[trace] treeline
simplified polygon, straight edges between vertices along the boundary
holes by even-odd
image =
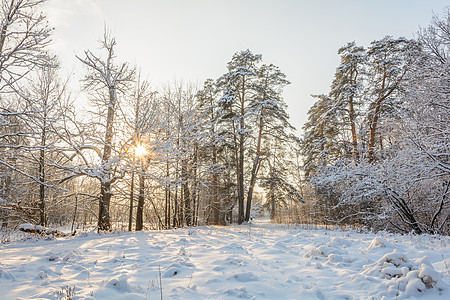
[[[68,80],[62,78],[58,60],[49,50],[52,30],[39,8],[43,0],[3,0],[1,14],[0,59],[0,219],[5,227],[27,222],[44,226],[67,224],[96,224],[99,230],[111,230],[114,225],[122,229],[165,228],[249,221],[253,201],[258,193],[254,188],[259,185],[268,198],[259,201],[270,203],[272,214],[288,201],[301,202],[298,157],[299,141],[293,134],[282,96],[282,88],[289,83],[277,66],[263,63],[260,55],[247,50],[235,53],[227,66],[227,72],[219,78],[206,80],[202,88],[176,81],[158,90],[153,89],[136,67],[119,60],[115,53],[116,41],[106,29],[98,52],[87,51],[76,57],[86,70],[80,87],[89,94],[89,105],[83,108],[76,104],[79,100],[70,89]]]
[[[416,39],[394,38],[390,36],[374,41],[366,48],[351,42],[338,50],[342,63],[337,67],[329,94],[314,96],[317,100],[308,113],[308,121],[304,126],[304,136],[301,147],[304,160],[304,171],[309,184],[309,190],[317,218],[322,219],[320,223],[363,226],[373,229],[405,232],[449,234],[450,188],[450,8],[446,7],[442,18],[435,14],[430,26],[419,31]]]

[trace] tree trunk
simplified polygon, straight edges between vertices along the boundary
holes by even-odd
[[[39,174],[40,172],[39,181],[40,181],[39,188],[39,195],[40,201],[39,199],[40,220],[40,225],[46,227],[47,225],[46,217],[45,216],[46,212],[45,197],[45,169],[44,162],[45,158],[44,151],[43,149],[40,150],[39,169]]]
[[[244,139],[242,134],[240,135],[239,144],[239,167],[238,188],[238,198],[239,196],[238,203],[238,224],[242,224],[244,217]]]
[[[375,144],[375,139],[377,132],[377,128],[381,106],[382,102],[389,97],[391,93],[395,90],[406,72],[405,70],[399,80],[390,88],[385,91],[386,79],[387,75],[386,74],[387,71],[385,69],[383,76],[381,87],[381,92],[379,98],[375,102],[374,109],[374,113],[372,119],[370,123],[369,139],[368,146],[368,156],[369,162],[373,162],[374,158]]]
[[[194,148],[194,152],[193,171],[193,176],[192,197],[192,211],[191,226],[195,226],[197,222],[198,211],[197,210],[198,201],[197,197],[198,189],[197,166],[198,160],[198,148],[197,143]]]
[[[275,219],[276,213],[276,203],[274,194],[273,189],[273,183],[271,183],[270,200],[271,206],[270,219],[273,220]]]
[[[196,209],[196,217],[194,225],[197,226],[198,226],[199,212],[200,197],[200,193],[198,191],[197,193]]]
[[[71,226],[71,235],[74,235],[75,233],[74,229],[74,225],[76,220],[77,213],[78,201],[78,193],[76,193],[75,196],[75,203],[74,214]]]
[[[270,219],[273,220],[275,219],[276,213],[276,208],[275,189],[275,181],[274,183],[275,177],[274,171],[275,159],[276,156],[274,152],[273,159],[273,164],[272,162],[271,164],[269,160],[270,177],[270,183],[269,187],[270,201],[271,208],[270,215]]]
[[[210,223],[216,225],[220,224],[219,218],[220,220],[220,203],[218,200],[218,177],[217,173],[213,173],[212,178],[212,200],[210,204],[211,217],[212,219]],[[217,163],[217,150],[215,146],[213,146],[212,155],[212,162],[214,167],[216,167]]]
[[[45,216],[46,212],[45,197],[45,152],[43,148],[41,148],[40,152],[39,161],[39,197],[40,225],[46,227],[47,225],[47,221]],[[45,147],[45,120],[44,123],[44,127],[42,135],[41,146],[41,147]]]
[[[263,120],[263,112],[261,112],[261,116],[259,120],[259,128],[257,144],[256,155],[253,165],[251,173],[250,186],[248,191],[247,200],[246,210],[245,221],[248,222],[250,218],[251,206],[253,193],[260,164],[261,140],[262,142]]]
[[[369,134],[368,151],[368,155],[369,162],[372,162],[374,159],[375,139],[375,138],[377,131],[377,125],[379,117],[379,113],[381,106],[381,102],[380,102],[376,104],[376,105],[374,113],[372,120],[370,124]]]
[[[43,125],[42,123],[41,140],[41,147],[39,155],[39,196],[40,202],[39,200],[40,208],[40,225],[46,227],[47,225],[46,215],[45,194],[45,152],[47,133],[47,119],[48,117],[47,112],[49,87],[48,84],[45,88],[45,92],[46,94],[44,98],[44,102],[42,103],[43,115],[42,119]]]
[[[144,170],[142,160],[141,163],[141,172],[139,175],[139,192],[137,209],[136,224],[136,231],[141,231],[143,228],[143,212],[145,196],[145,192],[144,187],[145,187],[144,182]]]
[[[248,222],[250,218],[252,200],[253,196],[253,193],[255,185],[260,162],[259,157],[260,159],[260,155],[261,154],[257,153],[254,161],[252,169],[251,174],[250,184],[247,196],[246,211],[245,217],[245,221]]]
[[[240,129],[239,136],[239,146],[238,169],[238,224],[242,223],[244,219],[244,143],[245,141],[244,136],[245,122],[244,124],[245,106],[245,87],[246,81],[244,75],[242,78],[242,93],[240,101],[240,114],[239,131]]]
[[[129,215],[129,222],[128,231],[132,231],[133,216],[134,194],[134,169],[132,170],[131,179],[130,196]]]
[[[170,200],[169,187],[166,183],[165,188],[165,198],[164,217],[164,225],[165,229],[168,229],[170,226],[170,204]],[[166,178],[169,178],[169,169],[168,162],[166,166],[167,169]]]
[[[175,188],[174,203],[173,221],[173,227],[178,227],[178,221],[177,219],[179,207],[178,209],[178,187],[176,186]]]
[[[184,213],[185,225],[187,226],[191,226],[192,224],[192,217],[191,198],[189,186],[188,173],[186,163],[184,160],[182,163],[182,182],[184,209]]]
[[[111,196],[111,184],[108,180],[107,182],[102,182],[101,185],[101,192],[99,204],[98,228],[98,230],[108,231],[111,230],[109,211],[110,202]]]
[[[115,110],[116,98],[116,92],[114,87],[109,87],[109,101],[107,117],[106,123],[105,142],[103,151],[102,164],[104,166],[106,165],[103,176],[101,180],[101,191],[99,208],[98,225],[99,230],[110,230],[111,228],[109,212],[110,201],[111,197],[111,180],[112,172],[111,167],[107,165],[108,162],[111,156],[113,133],[113,127]]]
[[[218,175],[215,170],[212,175],[212,195],[211,200],[209,203],[209,210],[211,218],[209,220],[209,224],[220,225],[220,203],[218,199]],[[210,110],[211,132],[215,139],[215,127],[214,122],[215,118],[214,111],[214,103],[213,101],[214,97],[210,95],[209,100]],[[213,168],[217,168],[217,149],[213,140],[212,145],[212,164]]]
[[[170,188],[166,188],[166,211],[167,213],[165,222],[166,226],[166,229],[168,229],[172,226],[170,225],[171,215],[171,193]]]
[[[355,120],[356,119],[354,107],[354,97],[352,93],[349,98],[349,118],[351,129],[352,140],[352,144],[353,156],[355,164],[358,164],[359,161],[358,144],[356,131]],[[355,66],[355,68],[353,71],[355,75],[353,79],[353,74],[351,74],[352,80],[352,85],[355,85],[357,79],[358,73]]]

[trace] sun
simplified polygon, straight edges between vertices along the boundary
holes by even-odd
[[[138,146],[134,147],[134,151],[135,155],[140,157],[144,156],[148,153],[147,149],[144,146],[140,145],[136,145]]]

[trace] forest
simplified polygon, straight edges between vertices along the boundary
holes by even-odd
[[[0,222],[2,229],[12,230],[25,223],[53,228],[68,225],[74,232],[77,228],[95,226],[100,231],[134,231],[211,225],[248,224],[254,215],[267,212],[273,222],[345,227],[366,230],[422,234],[450,235],[450,7],[433,16],[430,25],[419,30],[413,39],[388,36],[364,46],[350,42],[337,50],[341,59],[327,93],[313,96],[316,103],[308,110],[308,121],[299,133],[290,123],[287,106],[283,98],[283,90],[290,82],[282,70],[247,48],[230,54],[231,60],[222,63],[228,71],[218,78],[206,79],[201,87],[181,81],[170,82],[160,89],[153,88],[137,65],[122,61],[116,50],[119,43],[106,25],[98,47],[75,55],[79,64],[84,66],[84,78],[78,83],[64,76],[57,56],[49,50],[53,29],[40,8],[44,0],[6,0],[1,3],[0,58]],[[72,89],[75,84],[88,94],[88,104],[84,105]]]

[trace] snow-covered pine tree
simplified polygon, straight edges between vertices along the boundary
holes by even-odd
[[[383,138],[380,134],[379,129],[379,123],[383,116],[387,114],[396,114],[395,109],[400,97],[399,93],[401,90],[404,78],[412,62],[417,56],[419,49],[416,41],[407,39],[402,37],[398,38],[394,38],[389,35],[380,40],[373,41],[367,50],[368,60],[366,71],[367,74],[365,96],[369,99],[368,124],[369,124],[368,139],[367,157],[370,162],[376,159],[375,151],[376,142],[377,138],[381,144]]]
[[[252,127],[257,128],[255,134],[256,142],[251,144],[253,162],[251,163],[251,167],[249,185],[247,195],[245,221],[249,221],[254,190],[259,170],[263,160],[271,156],[275,156],[274,160],[279,158],[276,151],[262,151],[271,140],[276,140],[275,144],[281,145],[291,141],[291,134],[295,129],[289,122],[289,117],[286,111],[286,105],[282,96],[283,87],[289,83],[284,73],[282,73],[278,67],[272,64],[268,65],[263,64],[258,70],[258,76],[253,85],[256,93],[249,106],[252,116],[250,120]]]
[[[259,64],[262,58],[260,54],[254,54],[248,49],[234,54],[230,62],[227,63],[228,72],[218,79],[218,84],[223,91],[223,95],[219,102],[222,109],[222,124],[226,124],[222,130],[224,134],[226,133],[232,139],[231,143],[235,152],[235,161],[238,203],[238,216],[237,221],[240,225],[244,220],[244,178],[245,144],[251,134],[251,130],[246,122],[249,116],[249,104],[256,96],[253,83],[257,77]]]
[[[331,114],[342,122],[342,131],[350,131],[349,135],[343,132],[341,137],[351,136],[351,141],[343,140],[337,142],[351,145],[353,159],[356,164],[359,162],[360,156],[358,146],[358,128],[357,119],[361,114],[362,103],[361,90],[363,86],[362,79],[364,75],[364,65],[368,59],[364,48],[356,45],[355,42],[351,42],[337,50],[341,57],[341,61],[339,66],[336,70],[329,95],[333,102],[333,106],[326,114]]]

